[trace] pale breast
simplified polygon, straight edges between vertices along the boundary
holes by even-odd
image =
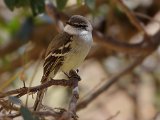
[[[69,72],[72,69],[77,69],[84,60],[88,53],[91,47],[92,43],[92,34],[90,33],[86,35],[75,36],[73,37],[73,41],[71,47],[72,49],[71,50],[65,57],[64,63],[62,67],[61,66],[61,70],[65,72]]]

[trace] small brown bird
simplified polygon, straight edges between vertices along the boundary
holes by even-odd
[[[92,43],[92,26],[90,22],[84,17],[79,15],[73,15],[67,22],[65,28],[64,26],[64,30],[60,33],[52,40],[47,49],[45,58],[44,67],[43,78],[42,76],[41,82],[42,84],[47,81],[48,81],[50,77],[52,78],[60,71],[64,72],[64,73],[68,74],[70,70],[75,69],[77,69],[84,60],[88,53],[91,47]],[[38,91],[36,100],[34,106],[34,110],[39,110],[42,103],[42,99],[46,90],[45,88],[44,90],[42,90]]]

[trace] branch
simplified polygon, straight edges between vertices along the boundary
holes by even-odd
[[[144,33],[144,34],[148,36],[148,35],[143,27],[134,15],[134,13],[124,4],[122,0],[118,0],[116,1],[120,4],[118,5],[121,5],[122,8],[125,13],[128,17],[131,22],[139,31]]]
[[[72,69],[69,73],[69,80],[63,80],[65,79],[59,80],[55,80],[51,79],[51,80],[41,85],[33,87],[26,87],[18,89],[4,93],[2,93],[0,94],[0,98],[15,94],[18,94],[18,96],[21,96],[30,92],[35,92],[39,90],[45,89],[45,88],[50,86],[53,85],[59,85],[72,87],[72,93],[71,102],[70,100],[68,111],[64,110],[60,109],[59,115],[57,111],[56,113],[52,108],[46,106],[42,106],[43,108],[39,111],[43,114],[43,118],[45,115],[55,117],[55,118],[59,117],[59,120],[71,120],[73,118],[75,120],[77,120],[76,110],[77,102],[79,98],[79,96],[78,83],[81,79],[77,73],[78,72],[73,71]],[[15,114],[10,114],[2,116],[0,117],[2,118],[6,116],[7,117],[13,118],[21,115],[19,112]],[[35,114],[35,110],[34,112],[31,108],[32,113]],[[46,110],[51,111],[46,113]],[[44,107],[45,109],[45,110],[43,109]],[[17,112],[17,109],[16,110]],[[36,114],[37,116],[37,113]]]
[[[36,91],[41,90],[49,87],[53,85],[70,86],[68,87],[71,87],[73,85],[74,81],[72,80],[67,80],[63,79],[59,80],[55,80],[51,79],[51,80],[41,85],[36,86],[32,87],[25,87],[9,91],[4,93],[0,93],[0,98],[2,98],[12,95],[17,94],[21,96],[22,96],[28,93],[29,91],[29,93],[32,92],[38,92]]]
[[[117,82],[118,82],[119,79],[125,75],[133,71],[134,68],[141,64],[141,63],[144,59],[146,56],[142,56],[144,57],[140,57],[134,61],[134,62],[121,72],[113,77],[109,80],[107,80],[107,82],[101,87],[96,91],[88,96],[87,97],[87,98],[80,102],[79,103],[77,106],[77,110],[80,110],[88,106],[91,102],[105,91],[107,90],[113,85]]]
[[[121,40],[114,39],[113,37],[109,36],[105,36],[99,32],[97,31],[93,31],[93,38],[95,42],[102,46],[106,46],[105,47],[107,51],[109,49],[114,50],[118,52],[122,52],[130,54],[131,53],[146,54],[146,53],[151,51],[153,50],[153,46],[151,45],[145,45],[144,41],[143,43],[144,39],[142,42],[133,44],[128,43],[124,42],[121,42]]]
[[[160,24],[160,20],[158,20],[154,18],[152,18],[152,17],[145,14],[144,13],[136,12],[133,11],[133,14],[137,16],[148,20],[154,22],[158,22],[156,23]]]
[[[29,110],[35,115],[41,117],[49,117],[50,116],[54,118],[60,118],[62,115],[64,111],[65,113],[65,110],[61,110],[60,112],[56,112],[56,111],[52,109],[53,110],[48,110],[41,112],[42,111],[38,112],[40,111],[35,111]],[[21,113],[19,112],[16,113],[4,115],[2,115],[1,114],[0,119],[3,119],[7,117],[9,118],[13,118],[11,119],[21,116]]]

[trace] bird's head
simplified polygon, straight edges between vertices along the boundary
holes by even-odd
[[[87,34],[88,32],[92,32],[92,28],[93,30],[91,23],[89,22],[90,21],[85,18],[85,17],[78,15],[74,15],[72,16],[71,16],[69,20],[66,22],[66,27],[65,25],[64,31],[70,34]]]

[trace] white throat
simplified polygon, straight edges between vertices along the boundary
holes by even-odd
[[[64,31],[72,35],[85,35],[89,33],[89,31],[82,29],[76,28],[70,25],[67,25],[64,27]]]

